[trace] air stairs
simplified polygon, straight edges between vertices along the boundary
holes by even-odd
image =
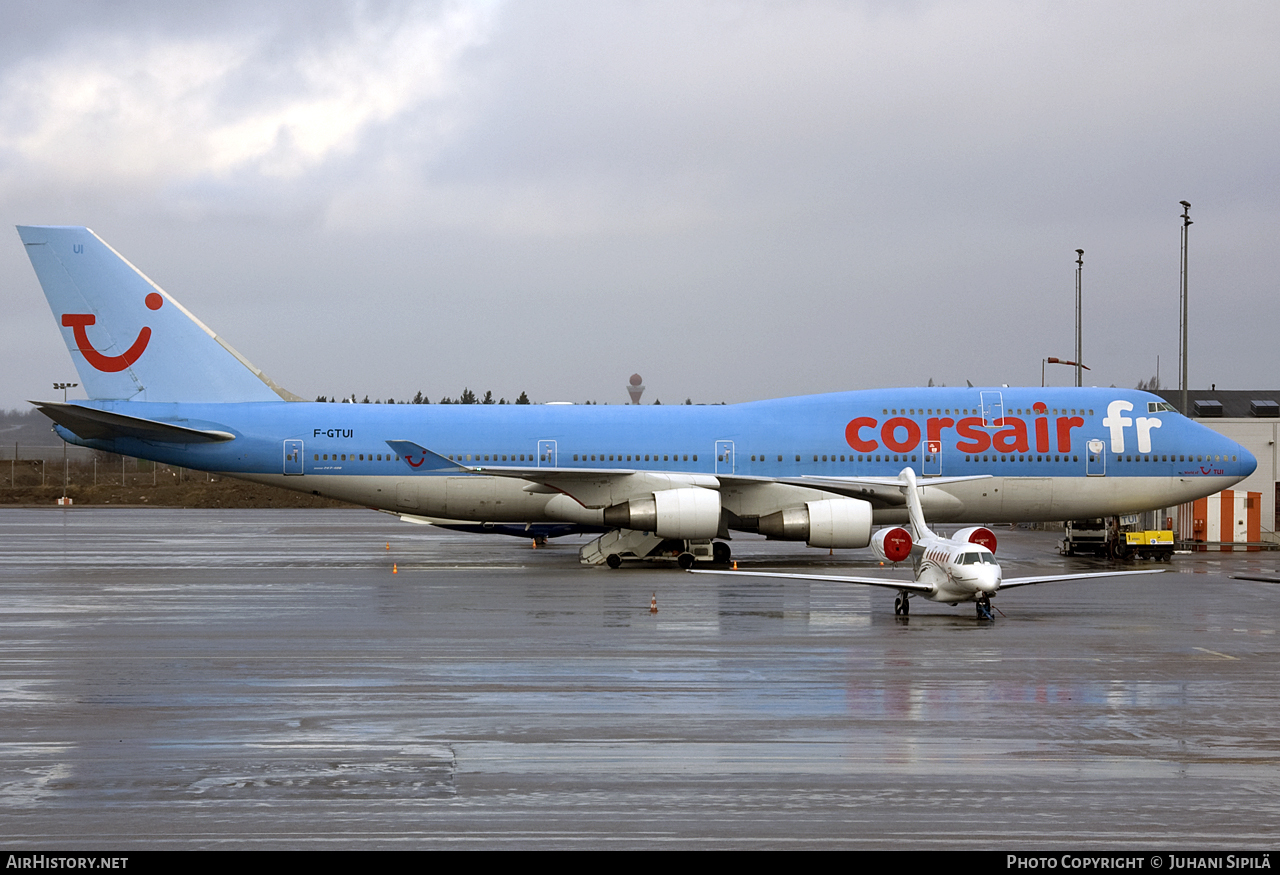
[[[644,558],[650,554],[665,540],[651,533],[630,529],[613,529],[583,546],[579,551],[580,563],[587,565],[598,565],[607,563],[612,567],[617,567],[622,558]],[[616,556],[617,560],[609,561]]]

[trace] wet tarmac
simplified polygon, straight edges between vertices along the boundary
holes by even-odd
[[[833,584],[691,575],[646,563],[614,571],[577,565],[577,538],[534,551],[520,539],[451,534],[366,511],[204,511],[76,508],[0,510],[0,836],[8,846],[43,849],[552,847],[597,848],[1273,849],[1280,829],[1280,585],[1229,580],[1227,573],[1278,573],[1280,553],[1178,555],[1167,575],[1047,585],[1002,593],[996,622],[977,622],[972,607],[915,602],[909,621],[893,617],[891,592]],[[867,551],[825,552],[744,537],[732,542],[740,567],[861,573],[875,565]],[[1054,534],[998,530],[1004,575],[1106,567],[1096,560],[1057,557]]]

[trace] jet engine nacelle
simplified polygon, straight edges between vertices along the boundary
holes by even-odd
[[[979,526],[962,529],[953,534],[952,540],[971,543],[985,547],[994,554],[997,546],[997,538],[989,528]]]
[[[907,559],[910,555],[913,542],[910,533],[902,527],[894,527],[877,531],[871,539],[871,546],[875,554],[880,560],[896,563]]]
[[[870,503],[855,499],[831,499],[807,502],[803,505],[784,509],[759,518],[759,532],[769,537],[785,540],[805,540],[810,546],[834,548],[860,548],[868,546],[871,539],[872,513]]]
[[[720,495],[717,491],[696,487],[690,487],[659,491],[646,498],[634,499],[606,508],[603,513],[603,521],[607,525],[650,532],[664,538],[697,540],[714,538],[720,530],[721,510]]]

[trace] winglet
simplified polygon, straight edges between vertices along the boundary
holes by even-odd
[[[901,489],[906,499],[911,524],[914,530],[914,538],[919,541],[926,537],[933,537],[934,533],[927,527],[913,469],[905,468],[900,472],[899,479],[902,484]]]
[[[458,463],[408,440],[387,440],[387,445],[414,471],[425,474],[459,472],[469,472],[474,470]]]

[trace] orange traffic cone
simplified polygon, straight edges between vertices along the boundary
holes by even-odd
[[[654,614],[658,613],[658,610],[656,602],[656,591],[652,596],[650,608],[650,613]]]
[[[393,563],[393,574],[398,574],[398,568],[397,564]]]

